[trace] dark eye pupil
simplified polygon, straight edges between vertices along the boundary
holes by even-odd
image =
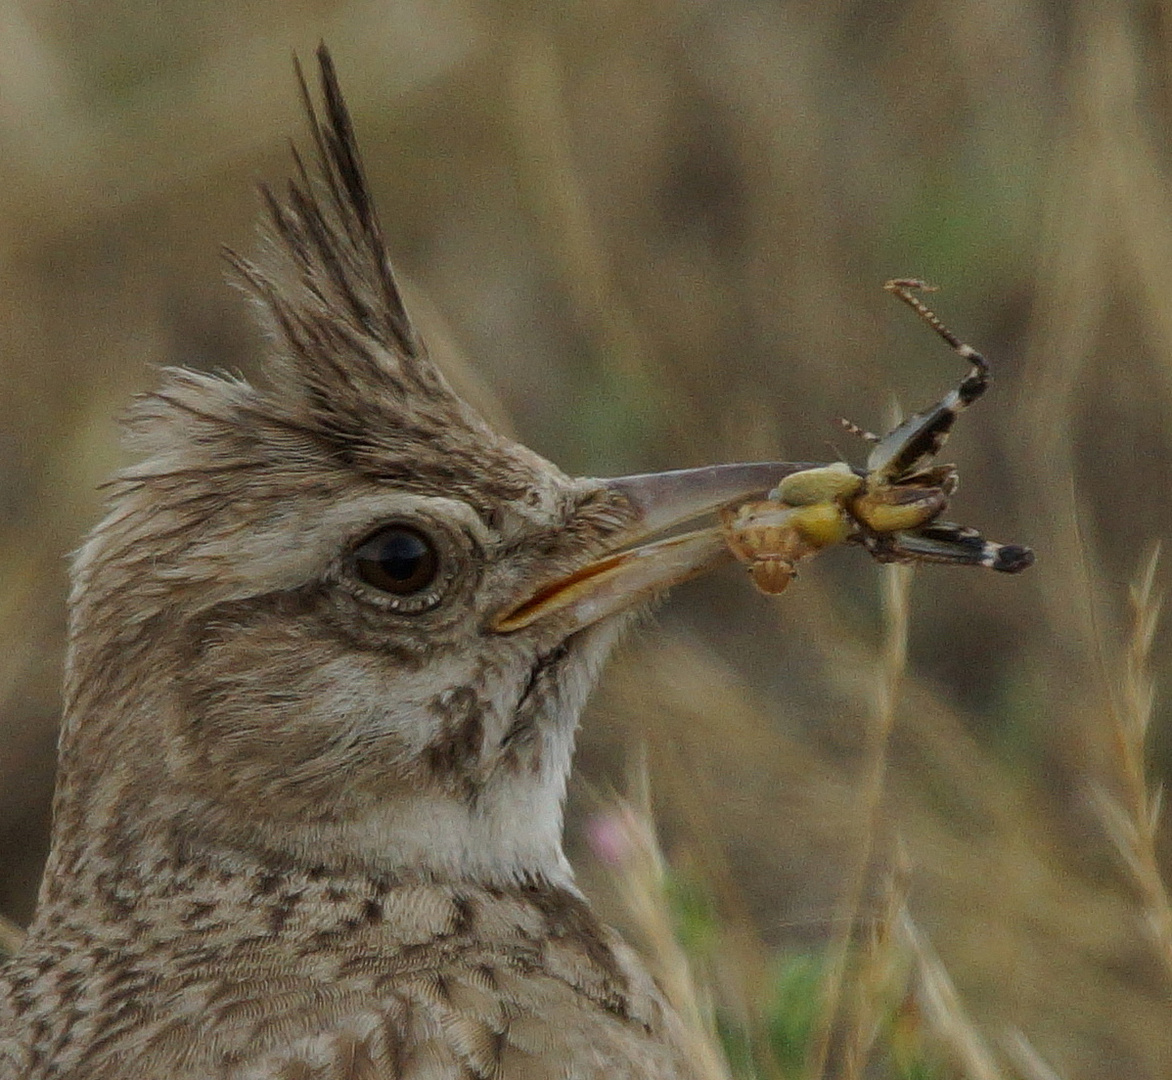
[[[398,595],[409,595],[424,589],[435,580],[439,564],[437,552],[430,540],[417,530],[406,526],[390,526],[371,536],[354,551],[355,565],[360,577],[369,584],[383,591]]]

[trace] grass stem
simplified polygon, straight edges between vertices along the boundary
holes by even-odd
[[[900,564],[884,566],[881,579],[884,637],[876,681],[873,718],[868,728],[865,749],[865,775],[859,807],[863,827],[849,877],[835,921],[836,930],[830,946],[830,958],[823,986],[822,1012],[809,1057],[808,1075],[821,1080],[825,1076],[854,936],[854,932],[879,829],[887,762],[887,749],[894,722],[899,684],[906,668],[907,653],[911,567]]]

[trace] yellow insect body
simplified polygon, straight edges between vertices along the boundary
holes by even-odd
[[[863,488],[865,481],[845,462],[838,462],[830,465],[808,469],[793,473],[782,479],[774,490],[769,493],[769,497],[794,507],[841,501],[855,494]]]
[[[876,533],[888,533],[919,528],[940,514],[948,503],[947,495],[940,488],[918,487],[879,486],[860,495],[851,502],[851,513]]]
[[[749,564],[749,573],[755,587],[762,593],[768,595],[777,595],[784,591],[796,576],[796,570],[793,564],[781,558],[759,558]]]
[[[825,500],[808,505],[795,506],[771,499],[745,504],[725,518],[725,533],[730,549],[736,557],[747,565],[755,585],[764,593],[775,594],[782,592],[796,575],[796,564],[826,547],[843,542],[852,534],[853,527],[845,508],[838,502]],[[805,490],[812,491],[816,485],[812,480]],[[832,470],[818,469],[809,472],[827,472]]]

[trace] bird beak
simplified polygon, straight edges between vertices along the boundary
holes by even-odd
[[[710,570],[729,555],[720,526],[713,526],[649,542],[654,536],[699,517],[758,496],[775,486],[784,476],[812,466],[804,463],[771,462],[722,465],[609,479],[600,481],[634,512],[627,526],[608,538],[609,552],[555,580],[545,581],[519,604],[511,606],[494,620],[493,630],[509,634],[558,613],[558,626],[574,633],[655,593]]]

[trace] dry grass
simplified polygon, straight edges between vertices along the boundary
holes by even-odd
[[[1155,589],[1160,550],[1158,545],[1152,552],[1138,581],[1130,588],[1132,631],[1124,649],[1117,695],[1110,716],[1115,784],[1110,789],[1103,780],[1096,783],[1092,794],[1108,834],[1117,849],[1138,893],[1144,920],[1158,960],[1172,978],[1172,907],[1159,858],[1157,840],[1162,804],[1162,786],[1150,791],[1147,776],[1147,747],[1154,705],[1154,687],[1151,672],[1151,650],[1158,624],[1161,600]]]
[[[29,912],[46,834],[63,626],[64,554],[97,514],[96,484],[118,461],[112,419],[161,362],[250,370],[258,344],[239,298],[220,283],[219,243],[248,248],[254,179],[280,177],[297,113],[287,55],[329,40],[352,98],[391,242],[436,351],[471,395],[565,468],[594,475],[766,456],[863,456],[831,423],[840,414],[877,427],[890,392],[919,407],[956,383],[963,366],[881,293],[884,279],[912,273],[942,285],[934,306],[992,360],[996,383],[949,443],[964,479],[954,516],[1039,550],[1039,566],[1021,578],[927,570],[918,575],[897,724],[880,740],[874,662],[884,630],[871,567],[856,550],[825,554],[778,603],[756,596],[732,570],[686,587],[610,672],[583,729],[580,772],[596,785],[620,785],[633,746],[645,743],[667,865],[707,895],[719,934],[689,960],[722,1021],[762,1047],[780,979],[799,1001],[823,973],[828,942],[853,934],[828,1060],[895,1076],[903,1037],[946,1077],[977,1068],[937,1030],[902,909],[937,953],[983,1051],[1006,1076],[1159,1080],[1172,1057],[1169,1011],[1168,831],[1158,793],[1172,768],[1172,733],[1159,695],[1172,666],[1156,617],[1159,575],[1141,576],[1137,619],[1126,616],[1127,584],[1149,543],[1172,532],[1164,479],[1172,465],[1172,9],[1166,4],[905,1],[886,5],[747,1],[523,5],[510,0],[274,0],[75,3],[0,3],[0,584],[0,909],[20,922]],[[585,885],[618,922],[632,921],[608,879],[585,855],[580,799],[570,822]],[[894,836],[907,854],[894,907],[884,898]]]
[[[918,986],[917,999],[927,1027],[943,1045],[956,1069],[968,1080],[1004,1080],[1004,1076],[984,1038],[972,1022],[947,971],[928,940],[908,913],[903,911],[898,922],[899,935],[915,959]]]
[[[907,661],[911,567],[895,565],[882,568],[883,595],[884,642],[877,674],[874,715],[867,727],[864,755],[865,769],[857,816],[861,824],[858,846],[842,898],[830,950],[830,960],[823,984],[822,1014],[811,1049],[810,1074],[820,1080],[825,1076],[831,1043],[860,910],[881,823],[880,812],[885,790],[889,743],[896,716],[898,689]],[[863,1045],[867,1042],[866,1029],[873,1026],[861,1011],[847,1042],[842,1075],[845,1080],[855,1080],[861,1073],[864,1062]],[[874,935],[869,967],[880,968],[891,919],[889,911]],[[859,993],[866,994],[867,983],[875,981],[870,972],[859,973]]]
[[[724,1080],[732,1067],[737,1076],[853,1080],[875,1074],[906,1080],[955,1074],[968,1080],[1007,1080],[998,1054],[966,1008],[947,969],[911,913],[908,894],[911,869],[902,843],[892,843],[894,863],[869,915],[862,912],[862,903],[881,830],[888,752],[896,720],[899,684],[906,671],[912,569],[890,565],[882,571],[883,640],[876,668],[874,707],[865,741],[864,772],[852,818],[859,823],[853,857],[824,956],[805,983],[812,1008],[785,992],[786,983],[805,963],[790,961],[775,985],[742,977],[718,989],[711,973],[719,969],[745,972],[744,929],[701,901],[698,932],[695,888],[710,896],[712,880],[696,881],[697,867],[670,868],[657,840],[645,760],[634,770],[633,797],[605,802],[587,827],[593,853],[604,865],[629,924],[667,995],[683,1018],[701,1076]],[[1131,590],[1137,626],[1128,651],[1128,700],[1151,707],[1151,688],[1144,673],[1157,606],[1152,594],[1157,559],[1154,553],[1141,581]],[[1005,1057],[1025,1080],[1057,1076],[1022,1032],[1013,1029],[1001,1040]],[[1142,760],[1145,726],[1139,714],[1129,717],[1127,747]],[[768,947],[758,938],[749,945],[758,955]],[[1150,806],[1140,770],[1138,795]],[[776,1037],[780,1019],[786,1038]]]
[[[594,819],[595,852],[611,867],[616,891],[664,992],[683,1020],[689,1057],[702,1080],[727,1080],[729,1073],[717,1036],[710,1001],[696,979],[692,961],[678,935],[669,884],[669,872],[656,836],[646,769],[642,765],[634,770],[634,790],[629,800],[612,800]]]
[[[881,1039],[890,1039],[889,1025],[893,1015],[893,1003],[904,1004],[908,999],[909,956],[898,940],[900,920],[906,905],[910,869],[901,850],[895,869],[889,874],[874,918],[866,923],[851,984],[851,1014],[843,1038],[841,1080],[856,1080],[864,1075]]]

